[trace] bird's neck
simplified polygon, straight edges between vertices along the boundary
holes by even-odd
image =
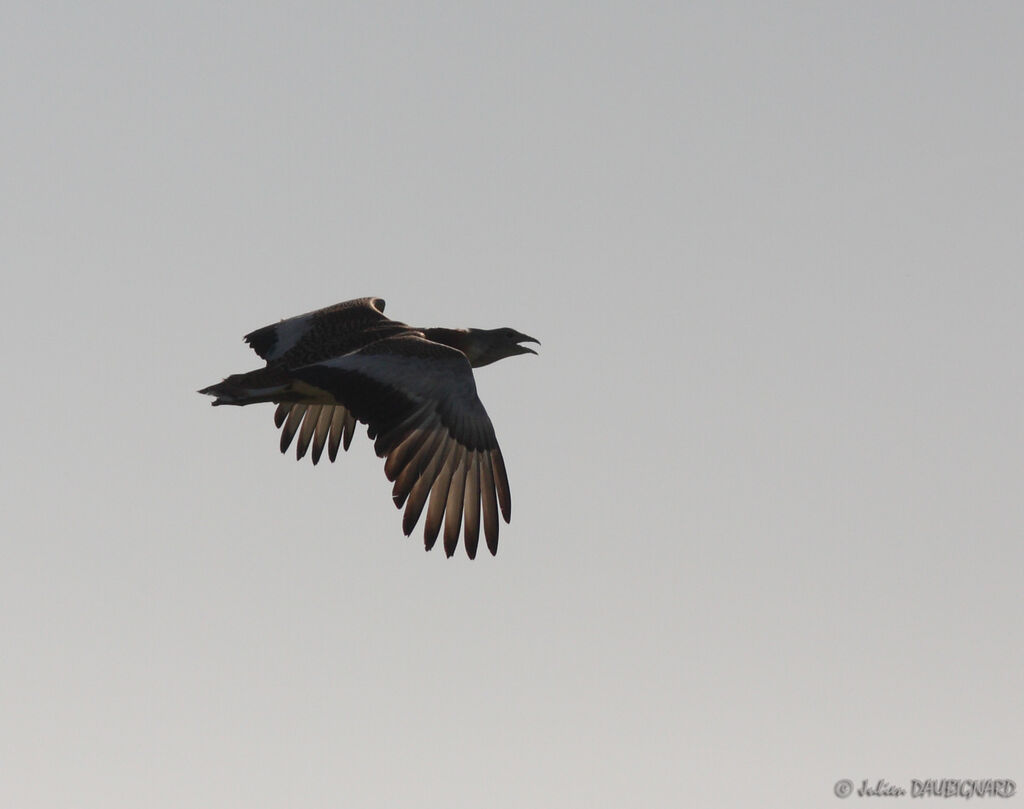
[[[464,329],[453,329],[436,327],[423,329],[425,336],[430,340],[456,349],[465,354],[470,361],[471,365],[475,365],[477,360],[481,358],[484,348],[480,341],[472,330]]]

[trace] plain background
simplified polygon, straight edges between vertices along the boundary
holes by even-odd
[[[14,2],[0,11],[2,330],[5,375],[0,572],[0,805],[7,807],[421,807],[830,806],[836,779],[1013,778],[1024,785],[1022,569],[1024,449],[1024,279],[1024,5],[1013,3],[508,3]],[[385,297],[390,316],[423,326],[511,326],[543,340],[539,357],[514,357],[476,374],[507,459],[515,506],[496,558],[424,554],[419,533],[406,540],[380,464],[363,434],[335,465],[281,457],[269,407],[211,409],[195,389],[260,364],[240,336],[284,317],[364,294]]]

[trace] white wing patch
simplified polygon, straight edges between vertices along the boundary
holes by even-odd
[[[275,343],[272,350],[268,352],[264,358],[268,363],[278,359],[298,344],[310,330],[312,319],[312,313],[293,317],[282,321],[274,326]]]

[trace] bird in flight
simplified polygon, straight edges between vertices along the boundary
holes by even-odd
[[[447,557],[454,554],[461,528],[468,557],[476,557],[482,517],[485,540],[492,556],[498,551],[498,508],[507,524],[511,516],[511,496],[504,462],[491,421],[477,394],[472,369],[518,354],[537,353],[520,343],[540,341],[509,328],[487,329],[416,328],[385,317],[383,299],[367,296],[280,321],[247,334],[244,339],[267,364],[263,368],[231,376],[198,392],[215,397],[213,406],[276,402],[275,425],[281,429],[280,450],[285,453],[297,435],[296,456],[300,460],[312,446],[311,460],[316,465],[326,447],[332,463],[341,445],[348,450],[357,421],[367,424],[378,457],[385,458],[385,474],[393,484],[393,498],[398,509],[404,506],[403,531],[408,537],[425,509],[424,544],[428,551],[434,546],[444,520],[444,547]]]

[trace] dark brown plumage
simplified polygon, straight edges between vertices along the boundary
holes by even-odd
[[[366,424],[378,456],[385,458],[385,475],[394,483],[393,498],[399,508],[404,506],[403,531],[410,534],[425,509],[424,540],[427,550],[433,547],[444,523],[444,550],[449,557],[455,552],[461,528],[468,556],[475,558],[481,525],[490,552],[497,553],[499,508],[506,523],[510,520],[511,502],[505,464],[489,418],[477,395],[472,369],[518,354],[537,352],[518,343],[539,341],[511,329],[417,329],[384,316],[384,302],[381,298],[361,298],[298,316],[251,332],[244,339],[266,363],[266,368],[232,376],[199,392],[216,397],[213,405],[276,402],[275,423],[281,430],[280,451],[285,452],[294,440],[299,460],[309,451],[315,465],[326,447],[331,462],[336,459],[339,447],[349,448],[357,420]]]

